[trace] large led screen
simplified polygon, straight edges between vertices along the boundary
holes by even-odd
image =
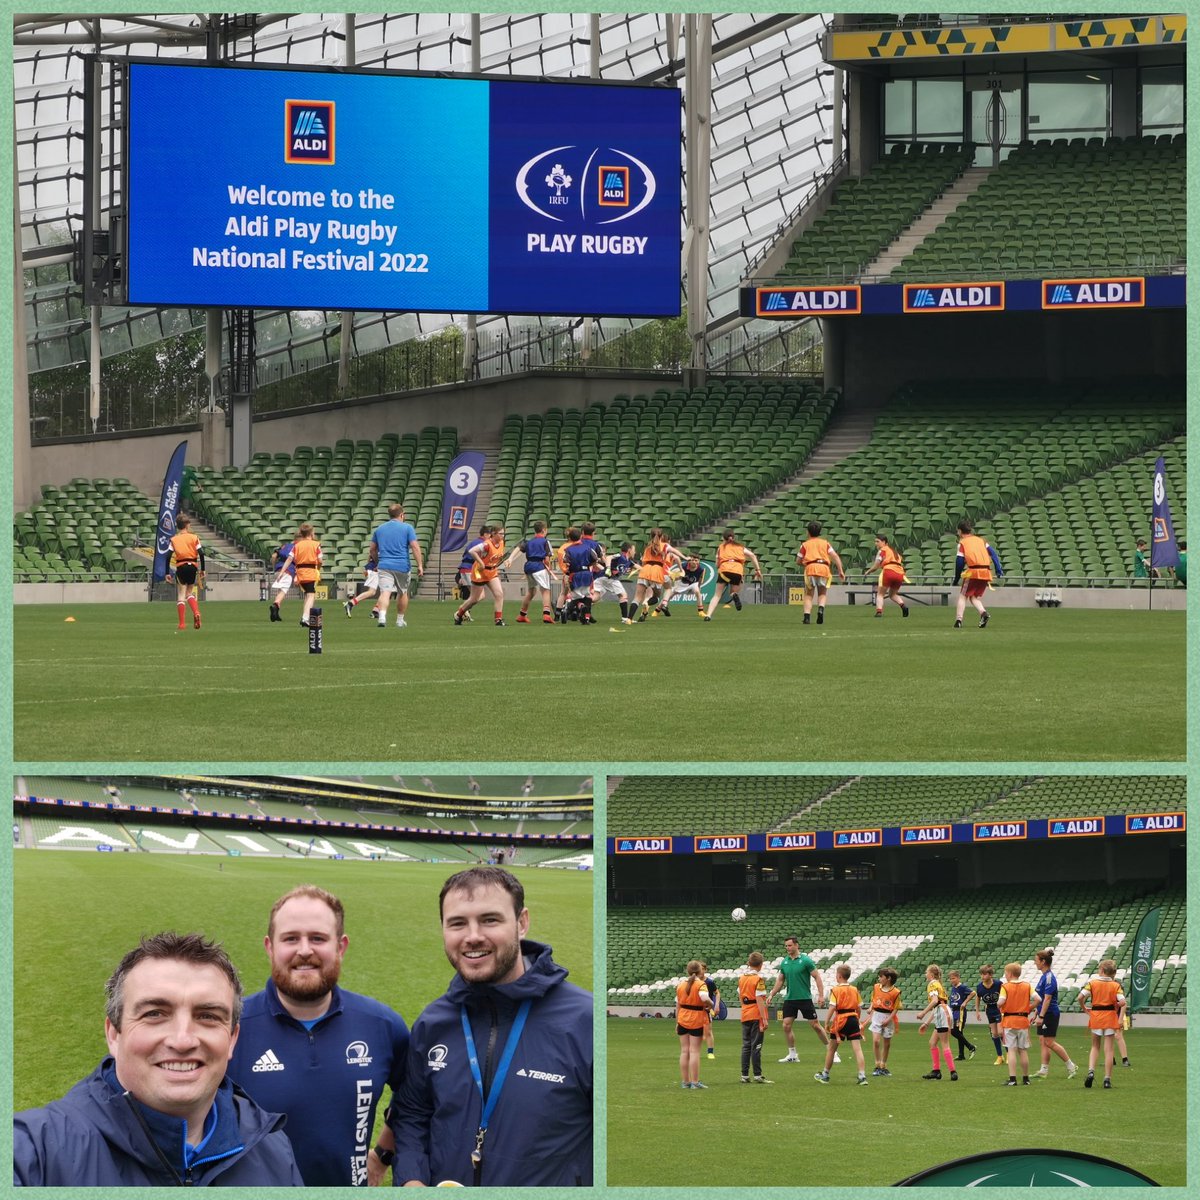
[[[126,118],[127,301],[139,305],[671,316],[680,312],[680,98],[676,89],[565,82],[536,82],[131,62],[128,67]]]

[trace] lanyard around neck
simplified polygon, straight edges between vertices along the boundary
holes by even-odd
[[[490,1117],[495,1108],[510,1064],[521,1036],[531,1005],[531,999],[525,999],[520,1005],[505,1044],[503,1053],[486,1095],[484,1091],[481,1071],[466,1006],[461,1006],[461,1016],[471,1073],[483,1104],[479,1129],[486,1131]]]
[[[474,1148],[471,1154],[475,1186],[480,1186],[482,1181],[482,1167],[483,1147],[489,1120],[498,1100],[507,1072],[518,1043],[531,1006],[531,999],[526,998],[520,1005],[509,1033],[501,1059],[493,1076],[486,1097],[484,1093],[483,1082],[466,1006],[461,1007],[461,1016],[471,1072],[482,1101],[483,1105]]]

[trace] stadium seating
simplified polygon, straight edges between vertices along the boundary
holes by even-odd
[[[332,446],[298,446],[292,455],[257,453],[245,470],[198,467],[191,476],[185,498],[187,507],[254,556],[264,560],[306,520],[313,523],[326,551],[325,573],[343,577],[361,574],[372,530],[387,518],[387,504],[400,500],[423,545],[431,546],[437,530],[446,471],[457,449],[457,432],[451,428],[428,427],[419,434],[387,434],[376,441],[341,439]]]
[[[766,571],[794,570],[794,555],[808,520],[819,519],[850,574],[874,557],[874,534],[885,531],[904,553],[909,578],[927,575],[943,580],[953,565],[955,523],[964,516],[977,520],[1031,500],[1127,459],[1184,430],[1184,403],[1180,385],[1159,381],[1101,385],[975,380],[904,385],[879,414],[869,444],[829,469],[741,512],[737,525],[745,542],[758,553]]]
[[[970,380],[906,385],[883,407],[869,445],[800,485],[779,486],[806,461],[822,436],[837,396],[800,383],[750,380],[616,398],[611,404],[507,418],[487,518],[505,523],[514,544],[535,519],[547,520],[554,538],[571,522],[593,518],[610,549],[627,539],[640,546],[652,525],[662,525],[682,547],[710,556],[712,537],[695,535],[735,516],[740,534],[770,572],[791,571],[806,522],[818,518],[852,574],[873,558],[875,532],[886,532],[904,554],[910,580],[945,580],[954,559],[954,525],[963,515],[984,522],[1009,575],[1051,580],[1128,578],[1133,535],[1146,530],[1145,476],[1155,454],[1165,453],[1177,535],[1184,536],[1186,462],[1182,387],[1162,380],[1132,380],[1095,384]],[[189,506],[227,535],[264,559],[303,520],[313,519],[326,550],[326,577],[356,578],[371,534],[391,497],[401,495],[426,548],[434,543],[444,470],[458,442],[455,430],[428,428],[421,434],[325,447],[298,446],[292,456],[259,454],[245,471],[197,469],[191,474]],[[14,561],[19,579],[59,578],[73,560],[89,564],[120,559],[119,543],[97,551],[65,532],[90,493],[111,489],[153,526],[153,505],[124,482],[75,480],[68,489],[47,488],[42,507],[14,519]],[[122,545],[136,536],[123,509],[114,522]],[[473,795],[464,777],[447,794]]]
[[[153,502],[134,487],[128,479],[90,479],[78,477],[62,488],[43,484],[41,500],[30,509],[14,515],[13,561],[15,582],[54,582],[66,578],[98,581],[123,580],[129,567],[122,553],[124,547],[153,545],[157,511]]]
[[[937,822],[970,822],[996,819],[1079,816],[1182,810],[1186,801],[1185,781],[1177,776],[1072,777],[955,775],[941,776],[866,775],[853,777],[819,776],[759,778],[626,777],[610,798],[607,821],[612,836],[680,835],[694,833],[761,833],[891,826]]]
[[[1186,439],[1182,435],[1126,461],[992,516],[985,531],[1009,575],[1046,576],[1061,584],[1127,579],[1131,574],[1135,535],[1150,536],[1150,514],[1146,489],[1157,457],[1163,455],[1176,535],[1184,538],[1187,504]],[[951,534],[934,543],[922,543],[905,556],[911,570],[934,569],[955,551]]]
[[[985,273],[1033,277],[1063,271],[1166,273],[1186,259],[1186,193],[1184,136],[1160,138],[1123,137],[1024,142],[891,274],[892,281],[959,274],[969,278]]]
[[[862,776],[848,781],[815,804],[776,827],[778,831],[891,826],[942,821],[963,820],[971,809],[1020,785],[1020,776],[952,776],[946,777]]]
[[[506,418],[487,520],[504,522],[512,543],[538,519],[546,520],[552,537],[558,537],[571,523],[592,519],[609,549],[627,540],[640,547],[656,524],[679,541],[776,485],[803,464],[822,434],[838,397],[835,392],[791,380],[711,380],[705,388],[660,390],[648,395],[618,395],[611,404]],[[731,460],[739,464],[736,473],[728,469]]]
[[[699,833],[734,833],[774,829],[799,809],[808,806],[830,788],[842,782],[839,776],[740,776],[736,778],[627,776],[609,797],[607,822],[610,834],[622,836],[685,835]]]
[[[593,823],[555,813],[547,818],[536,807],[519,815],[494,816],[473,811],[475,801],[453,816],[454,801],[446,796],[435,796],[426,804],[388,812],[371,811],[372,800],[364,796],[362,812],[328,803],[318,810],[314,792],[291,800],[263,795],[251,800],[238,796],[203,792],[191,781],[196,807],[203,811],[244,814],[259,819],[234,828],[209,826],[202,817],[179,823],[146,823],[139,813],[72,808],[31,816],[35,848],[47,838],[73,828],[99,832],[114,845],[156,853],[226,853],[233,850],[245,855],[327,856],[336,852],[350,858],[386,857],[471,862],[486,860],[490,848],[514,846],[513,863],[529,865],[570,860],[576,854],[592,852],[590,840],[566,848],[513,839],[513,834],[550,838],[565,833],[590,836]],[[190,807],[177,788],[151,784],[121,783],[119,797],[110,796],[102,782],[74,777],[23,776],[23,795],[100,804],[111,802],[187,812]],[[371,824],[405,825],[470,835],[470,840],[408,840],[367,828]],[[47,846],[95,849],[96,839],[87,833],[77,838],[58,838]],[[535,791],[554,785],[581,784],[580,776],[537,777],[533,779]],[[362,831],[326,829],[298,823],[320,819],[363,825]],[[515,777],[479,777],[479,781],[512,797]],[[279,817],[297,822],[292,829],[274,822],[264,829],[263,816]],[[591,793],[571,797],[590,806]],[[335,788],[341,781],[328,779],[327,783]]]
[[[510,775],[491,776],[482,774],[473,776],[361,776],[361,783],[384,788],[401,788],[409,792],[423,792],[466,800],[473,797],[480,799],[527,799],[535,804],[556,796],[590,800],[592,793],[592,779],[578,774],[562,775],[538,775],[530,778],[530,790],[527,798],[522,790],[527,777]],[[471,788],[472,779],[478,786],[478,793]]]
[[[1115,957],[1121,979],[1127,975],[1131,944],[1142,916],[1153,906],[1161,909],[1150,1006],[1162,1012],[1186,1012],[1186,897],[1182,887],[1165,888],[1152,881],[1130,881],[1111,886],[1089,883],[989,887],[926,898],[884,909],[833,903],[795,908],[751,907],[746,922],[732,923],[727,910],[704,907],[609,908],[607,920],[609,1003],[652,1006],[673,1003],[675,985],[690,958],[704,957],[718,983],[735,980],[747,954],[755,948],[766,952],[768,974],[778,963],[781,937],[795,934],[823,971],[846,961],[860,990],[872,984],[881,965],[896,968],[909,1019],[928,963],[937,962],[944,972],[959,968],[966,983],[974,984],[980,963],[1021,962],[1025,979],[1033,978],[1033,952],[1049,945],[1055,948],[1054,970],[1060,984],[1060,1004],[1073,1008],[1079,991],[1103,957]]]
[[[1186,780],[1178,776],[1146,776],[1098,776],[1076,777],[1050,776],[1024,780],[1020,788],[981,807],[978,820],[1101,815],[1185,810],[1186,804]]]
[[[898,144],[892,153],[873,166],[865,176],[841,181],[832,197],[830,207],[793,243],[792,253],[777,277],[781,282],[822,284],[854,278],[970,165],[972,150],[958,145],[918,144],[908,148]]]

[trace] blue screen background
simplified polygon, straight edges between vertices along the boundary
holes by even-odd
[[[677,90],[142,63],[128,65],[128,303],[233,307],[618,315],[677,315],[679,311],[679,94]],[[591,148],[594,162],[629,162],[614,149],[645,164],[655,179],[655,198],[645,210],[621,220],[626,210],[572,209],[568,221],[555,221],[520,202],[515,181],[523,163],[545,151],[569,145],[577,158]],[[286,100],[335,103],[335,163],[287,163]],[[569,231],[577,236],[614,234],[645,239],[642,254],[616,256],[574,253],[529,251],[529,236]],[[281,207],[230,203],[230,185],[325,192],[323,208]],[[288,268],[193,265],[193,247],[286,253]],[[314,254],[376,255],[372,271],[294,268],[292,251]],[[365,246],[327,236],[329,220],[397,228],[391,246],[379,239]],[[379,257],[398,253],[428,255],[427,273],[382,271]],[[267,215],[268,236],[226,234],[229,218]],[[275,219],[289,217],[320,229],[316,240],[275,234]],[[362,207],[358,194],[367,188],[396,197],[391,210]],[[628,209],[644,195],[643,173],[633,168]],[[355,195],[352,208],[334,208],[327,199],[332,189]],[[597,180],[579,170],[572,198]]]

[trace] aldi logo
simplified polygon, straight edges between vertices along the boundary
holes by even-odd
[[[1126,815],[1126,834],[1133,834],[1167,832],[1181,832],[1186,830],[1186,812],[1180,812]]]
[[[901,845],[917,845],[935,843],[949,843],[952,839],[952,826],[947,824],[901,827]]]
[[[1042,280],[1042,309],[1118,308],[1145,307],[1145,277],[1112,277],[1111,278],[1085,279]]]
[[[628,166],[601,166],[598,173],[599,187],[598,203],[603,206],[628,208],[630,201],[630,170]]]
[[[641,838],[617,838],[615,842],[615,853],[620,854],[670,854],[673,849],[673,837],[643,837]]]
[[[747,850],[748,840],[747,835],[728,835],[726,836],[696,836],[693,840],[693,852],[698,853],[711,853],[729,851],[743,851]]]
[[[862,289],[860,285],[849,285],[837,288],[820,288],[785,286],[755,288],[756,315],[763,317],[781,317],[816,314],[825,315],[859,315],[862,310]]]
[[[766,850],[771,851],[796,850],[809,850],[816,849],[817,841],[815,832],[796,832],[798,833],[774,834],[768,834],[766,841]]]
[[[1047,822],[1047,836],[1051,838],[1074,837],[1098,837],[1104,835],[1104,817],[1090,817],[1088,818],[1052,819]]]
[[[903,284],[903,309],[904,313],[925,312],[1003,311],[1005,307],[1005,285],[1003,281],[990,281],[981,283],[936,285],[928,284]]]
[[[882,845],[882,828],[873,829],[834,830],[834,848],[856,848]]]
[[[983,823],[975,823],[973,827],[973,841],[984,841],[1025,840],[1028,835],[1027,821],[1015,821],[1013,822]]]
[[[292,164],[333,165],[335,161],[335,104],[331,101],[315,101],[285,100],[286,124],[285,161]]]

